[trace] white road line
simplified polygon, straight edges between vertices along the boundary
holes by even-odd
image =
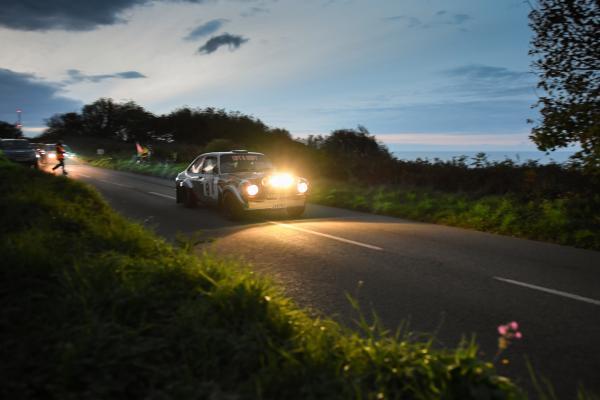
[[[351,244],[379,251],[383,250],[382,248],[368,244],[363,243],[343,238],[319,232],[298,227],[290,224],[280,223],[272,221],[268,221],[269,223],[290,229],[312,234],[315,235],[324,237],[342,242]]]
[[[173,196],[167,195],[161,193],[153,192],[148,192],[146,193],[161,197],[167,198],[173,200],[177,199]]]
[[[600,306],[600,300],[585,297],[570,293],[543,287],[522,282],[504,278],[498,277],[494,277],[494,279],[504,282],[544,292],[568,298],[584,302],[598,306]]]
[[[126,185],[125,185],[118,183],[105,180],[101,179],[98,179],[99,181],[110,184],[126,188],[133,188],[133,187]]]

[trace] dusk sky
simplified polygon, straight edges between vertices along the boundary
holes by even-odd
[[[528,4],[521,0],[194,0],[120,0],[82,1],[0,0],[0,120],[15,122],[15,108],[22,108],[25,133],[30,136],[42,132],[45,119],[56,113],[79,110],[82,105],[107,96],[119,101],[132,99],[154,113],[166,113],[182,106],[223,108],[253,115],[272,127],[284,128],[299,137],[363,125],[393,149],[414,150],[533,150],[526,120],[536,116],[530,108],[536,99],[535,76],[531,74],[528,51],[531,32],[527,24]]]

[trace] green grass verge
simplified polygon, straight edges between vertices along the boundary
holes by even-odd
[[[124,159],[105,157],[97,158],[88,159],[88,163],[93,166],[124,171],[132,172],[155,176],[166,178],[174,178],[180,172],[187,168],[188,164],[174,163],[137,163],[131,159]]]
[[[350,184],[337,181],[318,180],[311,182],[310,201],[320,204],[428,222],[474,229],[489,232],[556,243],[589,249],[600,250],[600,215],[597,210],[600,209],[600,194],[590,197],[566,193],[563,197],[551,199],[527,199],[509,194],[502,196],[497,195],[475,196],[465,193],[450,193],[421,188],[403,188],[387,186],[366,186],[362,184]],[[106,158],[89,161],[95,166],[172,178],[188,165],[182,164],[136,164],[132,161]]]
[[[552,199],[525,199],[509,194],[503,196],[489,195],[476,197],[465,193],[448,193],[420,188],[404,188],[384,186],[368,187],[337,182],[319,181],[313,182],[310,200],[315,203],[423,221],[467,228],[591,249],[600,250],[600,216],[597,211],[600,207],[600,194],[593,197],[568,196]]]
[[[0,370],[3,380],[0,396],[7,399],[143,398],[148,399],[226,398],[305,399],[311,398],[412,399],[502,399],[523,398],[519,390],[507,379],[497,376],[492,364],[477,360],[475,344],[466,342],[455,349],[433,349],[429,340],[421,341],[407,333],[390,334],[363,321],[361,331],[351,331],[329,320],[311,318],[298,309],[262,278],[257,278],[243,266],[206,255],[200,258],[170,245],[144,229],[120,217],[87,185],[61,177],[54,177],[0,160],[0,252],[3,261],[0,270]]]

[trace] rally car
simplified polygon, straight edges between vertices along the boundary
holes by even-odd
[[[277,172],[264,154],[242,150],[234,150],[227,152],[216,152],[203,154],[197,157],[185,170],[178,174],[175,181],[176,185],[176,201],[187,207],[194,207],[199,203],[219,206],[230,219],[239,219],[247,212],[258,210],[285,210],[290,217],[299,217],[304,213],[307,193],[309,188],[307,180],[293,175],[289,173]]]

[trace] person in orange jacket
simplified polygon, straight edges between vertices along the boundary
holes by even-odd
[[[65,168],[64,159],[65,161],[65,154],[66,152],[61,142],[57,142],[55,149],[56,153],[56,157],[59,162],[59,163],[52,168],[53,171],[60,167],[62,167],[63,172],[63,176],[68,174]]]

